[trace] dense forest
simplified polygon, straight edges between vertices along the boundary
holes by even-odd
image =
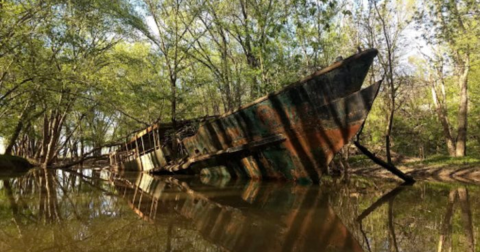
[[[125,141],[127,135],[154,123],[164,122],[173,123],[186,119],[223,114],[287,85],[333,63],[338,56],[344,57],[368,48],[376,48],[380,51],[364,86],[383,78],[383,85],[363,131],[363,142],[378,152],[387,150],[411,157],[427,158],[436,155],[459,157],[480,153],[480,0],[433,0],[427,1],[401,0],[233,0],[119,0],[115,1],[99,0],[0,0],[0,136],[3,140],[6,153],[34,159],[46,167],[63,157],[78,157],[90,154],[100,154],[101,148]]]

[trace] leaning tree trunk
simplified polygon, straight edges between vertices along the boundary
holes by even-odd
[[[27,116],[29,109],[30,105],[30,101],[28,101],[23,110],[20,116],[19,120],[11,137],[9,140],[8,146],[6,147],[5,152],[6,155],[11,155],[13,151],[13,147],[14,147],[17,140],[23,128],[24,122]]]
[[[23,122],[22,117],[17,124],[17,125],[14,132],[9,140],[8,146],[6,147],[5,151],[5,155],[12,155],[13,149],[18,138],[23,127]]]

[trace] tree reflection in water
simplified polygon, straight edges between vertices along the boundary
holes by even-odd
[[[479,233],[476,225],[480,216],[479,186],[474,185],[422,182],[410,187],[396,187],[395,184],[363,179],[351,179],[347,181],[324,180],[320,186],[302,186],[294,184],[207,178],[157,177],[136,173],[118,174],[105,171],[87,169],[83,170],[36,170],[17,178],[4,178],[0,185],[0,251],[250,251],[480,251],[475,241]]]
[[[117,196],[115,188],[108,182],[109,177],[107,173],[94,170],[68,171],[39,169],[18,178],[4,178],[0,183],[0,251],[123,251],[127,250],[136,251],[164,251],[167,243],[167,230],[163,227],[153,225],[142,220],[128,207],[123,198]],[[214,246],[197,238],[196,243],[192,243],[191,247],[195,246],[209,248]],[[163,218],[171,218],[167,215]]]
[[[438,252],[447,251],[452,251],[452,221],[454,213],[454,207],[458,201],[460,207],[461,214],[462,220],[462,224],[465,236],[463,243],[466,245],[464,251],[473,252],[475,251],[473,225],[472,216],[469,199],[468,191],[465,187],[450,190],[448,203],[445,216],[441,228],[440,233],[440,237],[438,245]]]
[[[480,212],[471,202],[480,203],[478,198],[479,186],[456,183],[420,182],[413,186],[401,186],[395,187],[391,184],[380,183],[369,180],[355,180],[346,185],[335,185],[330,187],[330,202],[337,214],[345,221],[347,228],[359,239],[365,251],[480,251],[480,247],[475,242],[479,237],[478,228],[474,225],[479,222]],[[460,210],[455,215],[454,204],[459,206]],[[475,191],[475,194],[470,194],[469,191]]]

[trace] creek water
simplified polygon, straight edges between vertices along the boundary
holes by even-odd
[[[336,179],[325,178],[320,185],[301,185],[293,183],[239,180],[224,178],[155,176],[139,173],[115,172],[107,169],[48,170],[37,169],[24,174],[0,178],[0,251],[423,251],[480,251],[478,240],[480,233],[480,186],[472,184],[433,182],[418,182],[412,186],[401,186],[397,183],[363,178]]]

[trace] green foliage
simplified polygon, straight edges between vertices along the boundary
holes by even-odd
[[[367,84],[386,76],[388,63],[386,39],[393,45],[393,70],[396,105],[392,134],[392,150],[403,155],[425,157],[436,154],[447,154],[443,131],[436,112],[429,83],[430,76],[439,75],[432,70],[441,62],[444,66],[441,78],[445,84],[445,104],[447,116],[453,123],[458,115],[459,94],[454,66],[457,59],[451,57],[453,50],[463,53],[468,49],[471,55],[471,67],[469,75],[468,152],[480,152],[480,84],[478,22],[473,1],[458,1],[458,14],[452,5],[442,1],[434,1],[420,7],[416,1],[377,1],[378,11],[372,1],[314,1],[310,0],[226,1],[222,0],[206,1],[183,0],[179,1],[135,1],[77,0],[68,2],[48,1],[3,1],[0,11],[0,135],[8,141],[21,123],[21,133],[15,142],[17,147],[24,146],[31,140],[32,150],[26,156],[38,156],[52,118],[66,114],[65,119],[55,131],[59,133],[57,146],[63,153],[82,147],[98,147],[110,142],[124,141],[126,136],[153,123],[221,114],[282,87],[332,63],[338,55],[347,56],[360,48],[376,47],[380,53],[371,73],[367,78]],[[381,153],[384,149],[386,127],[391,106],[390,87],[385,84],[372,110],[363,132],[363,140]],[[442,59],[425,59],[424,55],[412,55],[413,46],[412,29],[428,31],[424,39],[432,44],[432,51]],[[439,4],[444,5],[445,25],[432,21]],[[453,14],[462,16],[468,31],[465,35],[458,31],[460,24]],[[456,43],[445,43],[447,33]],[[451,123],[452,132],[457,131],[457,124]],[[380,16],[386,21],[384,31]]]

